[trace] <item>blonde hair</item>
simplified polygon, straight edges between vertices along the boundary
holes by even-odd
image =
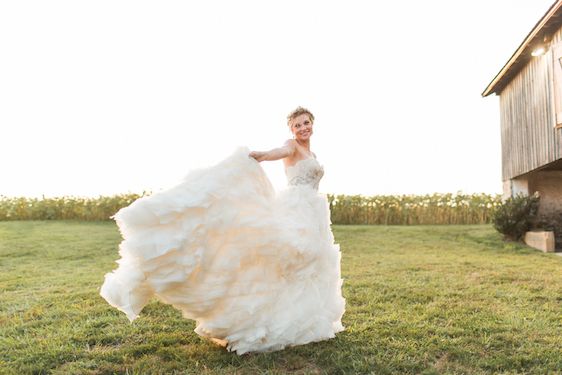
[[[297,117],[303,114],[307,114],[311,122],[314,123],[314,115],[307,109],[300,106],[293,110],[287,117],[287,124],[290,128],[291,126],[291,122]]]

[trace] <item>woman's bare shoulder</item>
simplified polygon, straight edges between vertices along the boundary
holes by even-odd
[[[285,141],[284,146],[286,148],[293,154],[297,151],[298,147],[298,144],[295,139],[289,139]]]

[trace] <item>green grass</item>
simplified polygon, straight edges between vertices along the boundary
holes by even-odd
[[[334,232],[343,252],[342,268],[347,309],[343,322],[347,329],[332,340],[287,349],[279,352],[238,356],[202,339],[193,332],[194,322],[185,319],[173,308],[155,301],[145,308],[139,319],[130,325],[125,315],[110,307],[98,294],[105,273],[115,268],[120,235],[113,222],[40,221],[0,222],[0,374],[44,373],[65,374],[157,373],[218,374],[286,373],[315,374],[377,373],[382,374],[409,373],[413,374],[562,373],[562,257],[542,253],[517,244],[504,243],[490,226],[334,226]]]

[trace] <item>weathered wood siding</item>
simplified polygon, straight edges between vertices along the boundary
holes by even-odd
[[[502,148],[502,174],[503,180],[510,179],[533,170],[552,161],[556,160],[556,146],[554,128],[554,111],[552,107],[553,99],[551,95],[551,80],[552,72],[551,67],[552,54],[548,53],[538,58],[532,59],[512,80],[500,94],[500,113]]]
[[[555,129],[555,137],[556,153],[557,159],[562,159],[562,128],[559,127],[558,129]],[[558,44],[562,43],[562,28],[561,28],[553,35],[552,44]],[[562,96],[562,92],[558,91],[558,95]],[[554,90],[554,87],[551,89]],[[561,84],[560,82],[557,83]]]
[[[562,141],[561,130],[555,128],[555,116],[554,101],[552,52],[548,51],[545,55],[532,59],[511,81],[500,94],[500,109],[502,152],[502,176],[504,181],[534,170],[544,165],[562,158]],[[553,38],[552,44],[562,40],[562,29],[559,29]]]

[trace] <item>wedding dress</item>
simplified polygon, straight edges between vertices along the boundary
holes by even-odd
[[[277,195],[258,162],[251,158],[247,148],[241,148],[215,166],[191,172],[175,187],[140,198],[114,215],[123,239],[119,247],[119,268],[106,275],[100,293],[111,305],[124,312],[132,322],[152,297],[169,304],[182,311],[184,317],[196,320],[195,332],[241,354],[248,352],[279,350],[283,348],[331,338],[344,329],[340,321],[345,309],[345,301],[341,294],[340,253],[330,228],[329,209],[325,196],[316,192],[324,170],[315,158],[305,159],[286,169],[288,188]]]

